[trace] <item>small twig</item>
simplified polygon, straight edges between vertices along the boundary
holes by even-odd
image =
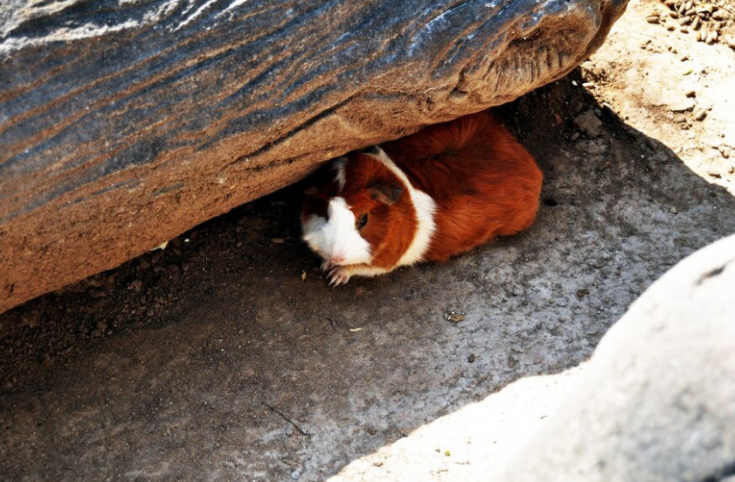
[[[305,431],[288,416],[278,409],[271,405],[265,402],[262,402],[265,406],[282,417],[288,422],[300,433],[305,436],[310,436],[311,434]]]
[[[336,328],[337,330],[338,326],[335,320],[329,317],[325,317],[330,323],[335,330]]]

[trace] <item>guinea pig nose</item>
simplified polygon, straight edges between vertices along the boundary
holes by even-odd
[[[344,254],[342,253],[339,253],[335,254],[331,254],[330,259],[333,263],[338,264],[344,262],[346,258]]]

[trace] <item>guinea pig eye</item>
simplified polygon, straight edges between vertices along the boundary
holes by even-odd
[[[358,223],[358,229],[362,229],[367,223],[368,219],[368,215],[367,214],[363,214]]]

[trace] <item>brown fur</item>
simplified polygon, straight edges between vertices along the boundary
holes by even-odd
[[[435,217],[436,231],[428,252],[424,256],[425,260],[441,261],[502,235],[514,234],[531,226],[538,209],[542,175],[531,155],[518,143],[510,132],[484,111],[449,122],[428,127],[415,134],[387,144],[384,148],[388,154],[405,173],[414,186],[430,195],[438,205]]]
[[[371,191],[371,187],[377,184],[402,187],[400,180],[387,168],[372,157],[360,154],[353,154],[346,167],[347,184],[341,194],[352,209],[358,221],[364,213],[369,215],[368,223],[360,232],[361,236],[369,242],[372,247],[373,260],[371,266],[388,269],[395,267],[399,259],[408,249],[417,229],[417,216],[407,190],[404,188],[397,200],[390,205],[380,201]]]

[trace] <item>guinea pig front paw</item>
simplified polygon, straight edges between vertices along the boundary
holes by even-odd
[[[330,286],[335,287],[348,282],[350,278],[350,274],[348,270],[344,267],[336,266],[331,269],[328,274],[329,284]]]

